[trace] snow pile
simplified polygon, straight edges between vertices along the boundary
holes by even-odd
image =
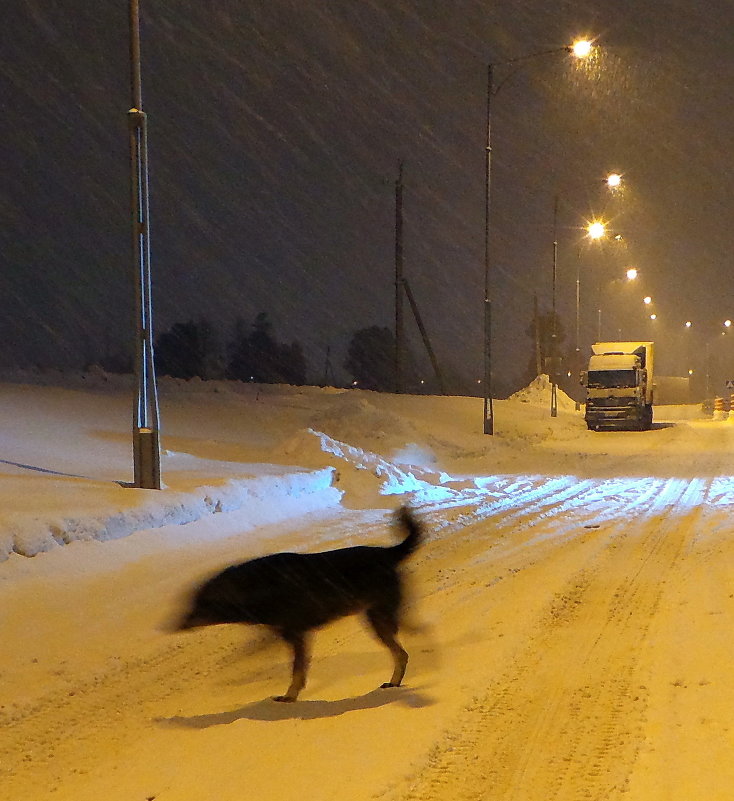
[[[217,485],[199,487],[189,492],[164,491],[156,492],[110,487],[93,506],[82,507],[74,516],[53,513],[40,517],[34,510],[5,512],[2,516],[2,529],[0,533],[0,562],[12,555],[32,556],[72,542],[93,540],[104,541],[125,537],[137,531],[154,529],[172,525],[182,526],[206,516],[245,508],[262,523],[270,523],[296,513],[313,510],[338,503],[343,493],[333,486],[333,468],[312,471],[296,470],[261,475],[257,477],[227,480]]]
[[[551,383],[548,375],[543,374],[538,376],[527,386],[518,391],[511,396],[509,400],[524,403],[528,403],[536,405],[545,405],[549,406],[551,401]],[[570,411],[575,410],[575,401],[570,398],[563,390],[557,387],[557,405],[559,410]]]

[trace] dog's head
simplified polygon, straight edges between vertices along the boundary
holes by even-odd
[[[209,579],[191,591],[183,603],[181,612],[176,615],[170,631],[183,631],[208,626],[230,623],[243,623],[250,622],[244,606],[247,596],[243,588],[237,586],[232,569],[227,569]]]
[[[210,584],[206,583],[194,591],[186,602],[182,611],[178,616],[172,627],[171,631],[183,631],[208,626],[232,622],[231,615],[227,614],[226,606],[216,592],[212,592]]]

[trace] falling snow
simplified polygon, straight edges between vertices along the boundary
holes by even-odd
[[[568,346],[573,346],[576,267],[581,266],[581,335],[583,352],[595,334],[601,300],[603,338],[656,339],[664,376],[711,368],[718,380],[730,378],[731,345],[717,340],[722,320],[734,315],[730,276],[732,110],[731,9],[726,0],[598,3],[480,2],[425,3],[418,0],[338,0],[325,4],[280,0],[201,2],[142,1],[143,96],[150,129],[153,276],[156,332],[202,315],[217,323],[225,340],[236,318],[268,311],[280,338],[304,343],[313,380],[321,376],[328,347],[338,374],[354,329],[393,324],[394,183],[399,161],[405,161],[405,271],[445,375],[466,382],[482,376],[482,326],[486,65],[563,45],[579,33],[594,37],[600,50],[587,67],[572,64],[565,56],[527,61],[520,70],[500,70],[494,107],[491,241],[496,383],[501,396],[516,390],[533,349],[527,334],[536,293],[541,311],[550,309],[554,198],[558,197],[558,307]],[[60,5],[20,0],[6,10],[7,39],[0,55],[4,122],[0,241],[3,253],[0,363],[85,366],[129,348],[132,299],[127,176],[128,44],[126,2],[111,7],[75,0]],[[583,221],[602,214],[624,238],[624,248],[580,249]],[[614,282],[631,265],[639,268],[639,297],[620,299]],[[610,198],[601,179],[611,169],[624,176],[625,190]],[[410,324],[411,351],[421,370],[428,366],[416,328]],[[646,293],[656,302],[655,332],[638,301]],[[695,323],[687,340],[681,325],[689,318]]]

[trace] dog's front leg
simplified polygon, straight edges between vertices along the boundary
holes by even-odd
[[[390,681],[382,684],[382,688],[399,687],[405,674],[408,659],[408,654],[399,643],[396,638],[398,627],[396,619],[396,612],[392,610],[385,611],[370,609],[367,613],[367,618],[378,638],[391,652],[394,665],[393,673]]]
[[[285,695],[275,697],[274,700],[281,702],[294,702],[305,685],[309,661],[309,640],[303,632],[281,632],[280,636],[291,646],[293,654],[292,673],[291,683]]]

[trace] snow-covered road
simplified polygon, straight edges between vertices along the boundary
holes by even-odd
[[[546,443],[523,453],[524,471],[504,472],[470,486],[464,480],[448,481],[442,496],[413,495],[430,535],[410,564],[411,605],[405,643],[411,655],[404,688],[376,690],[389,671],[389,658],[354,618],[318,632],[309,682],[297,704],[283,705],[269,700],[287,685],[289,668],[286,650],[256,630],[225,627],[174,635],[161,630],[190,581],[226,563],[277,549],[317,550],[351,544],[390,542],[390,510],[333,505],[259,528],[256,540],[242,537],[247,512],[241,508],[187,523],[185,541],[172,548],[176,525],[108,542],[74,543],[26,561],[22,575],[2,586],[2,635],[13,651],[4,655],[0,685],[0,799],[73,801],[202,801],[330,799],[405,801],[597,799],[728,799],[734,782],[731,664],[734,660],[734,549],[731,538],[734,479],[730,478],[734,425],[684,421],[640,434],[593,434],[578,427],[578,437],[556,437],[551,456],[564,470],[550,471]]]

